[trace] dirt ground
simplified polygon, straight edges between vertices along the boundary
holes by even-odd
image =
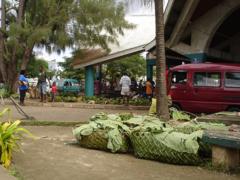
[[[134,180],[187,180],[235,180],[240,179],[240,175],[229,175],[207,170],[199,167],[183,166],[175,166],[152,161],[136,159],[134,156],[122,154],[113,154],[100,151],[85,149],[75,145],[70,145],[74,140],[70,127],[26,127],[37,137],[35,140],[31,139],[26,139],[21,143],[23,151],[17,152],[14,155],[14,166],[16,169],[25,180],[78,180]],[[102,112],[104,110],[92,109],[66,108],[48,107],[33,107],[27,106],[23,108],[30,116],[34,116],[37,120],[54,121],[87,121],[89,117],[98,112]],[[14,119],[20,119],[23,117],[18,114],[16,110],[13,106],[9,106],[13,110],[12,115]],[[124,110],[107,110],[104,112],[113,113],[127,112]],[[142,114],[147,113],[146,111],[134,111],[134,113]],[[3,109],[0,105],[0,110]]]
[[[32,133],[38,137],[37,140],[27,139],[22,142],[23,151],[14,153],[14,165],[16,168],[24,178],[26,180],[80,180],[152,180],[201,180],[240,180],[240,175],[229,175],[208,170],[198,167],[170,165],[152,161],[137,159],[131,155],[115,154],[94,150],[85,149],[75,145],[70,145],[69,143],[74,141],[71,131],[71,128],[67,127],[27,127]]]
[[[137,114],[145,114],[148,112],[146,111],[139,111],[133,110],[135,111],[127,110],[113,110],[93,109],[82,109],[78,108],[50,107],[42,107],[24,106],[23,108],[26,113],[30,116],[32,116],[41,121],[43,120],[48,121],[77,121],[82,122],[86,121],[93,115],[99,112],[116,113],[120,113],[133,112]],[[23,118],[23,116],[19,114],[14,106],[4,106],[6,107],[10,107],[12,110],[12,114],[14,119],[19,119]],[[0,111],[5,108],[4,107],[0,105]]]

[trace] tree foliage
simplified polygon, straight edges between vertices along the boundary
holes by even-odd
[[[124,72],[128,72],[129,76],[137,78],[143,76],[145,76],[146,72],[146,62],[144,58],[142,56],[138,55],[135,55],[128,57],[106,64],[106,66],[103,66],[102,72],[104,76],[103,78],[105,78],[111,80],[116,79],[117,76],[121,76]],[[73,69],[72,65],[74,57],[70,58],[66,58],[64,62],[60,62],[59,64],[63,69],[63,71],[59,75],[63,78],[71,78],[80,80],[84,79],[84,69]]]
[[[29,63],[27,67],[27,71],[28,77],[29,77],[33,78],[38,76],[39,74],[39,70],[41,66],[45,68],[44,69],[48,70],[48,63],[47,61],[43,59],[39,59],[33,58]]]
[[[137,77],[145,76],[146,74],[146,61],[142,56],[138,55],[135,55],[121,59],[120,60],[108,63],[104,72],[105,76],[109,76],[111,79],[115,79],[117,77],[115,76],[120,76],[125,72],[127,72],[130,77],[139,78]]]
[[[59,52],[64,51],[66,47],[78,48],[98,46],[108,50],[108,43],[117,42],[117,34],[123,34],[123,29],[134,27],[124,19],[124,7],[122,3],[117,3],[113,0],[39,0],[35,1],[31,0],[1,0],[3,3],[3,10],[2,16],[4,17],[6,24],[2,25],[1,38],[3,44],[0,48],[4,55],[0,59],[1,72],[5,82],[9,84],[12,88],[16,81],[18,72],[21,69],[26,69],[27,66],[33,55],[33,47],[39,47],[44,48],[50,52],[55,51]]]
[[[73,68],[72,64],[74,59],[73,57],[71,58],[66,58],[64,62],[60,62],[59,64],[63,69],[63,70],[59,75],[63,78],[75,79],[80,80],[84,79],[84,69],[73,69]]]

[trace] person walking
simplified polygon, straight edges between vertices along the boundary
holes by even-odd
[[[126,105],[130,104],[129,103],[130,87],[131,85],[131,80],[128,76],[127,73],[124,73],[120,80],[121,90],[121,94],[123,97],[123,103]]]
[[[28,80],[25,75],[26,73],[26,71],[25,70],[21,70],[20,72],[19,81],[19,87],[20,99],[20,103],[18,103],[22,106],[26,105],[24,103],[24,102],[26,95],[26,93],[28,89]]]
[[[41,66],[40,69],[40,71],[38,79],[38,84],[40,96],[40,102],[45,102],[46,104],[47,100],[47,76],[45,70],[43,66]]]

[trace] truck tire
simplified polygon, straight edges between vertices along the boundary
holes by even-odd
[[[240,107],[232,106],[233,107],[229,107],[227,110],[227,111],[234,112],[240,112]]]
[[[180,106],[181,105],[179,105],[175,103],[174,103],[170,106],[180,111],[181,110],[182,110]]]

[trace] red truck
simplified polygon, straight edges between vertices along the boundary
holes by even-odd
[[[168,86],[169,94],[172,98],[173,106],[179,109],[190,112],[197,113],[212,113],[222,111],[240,111],[240,64],[224,64],[206,63],[201,64],[188,64],[177,66],[169,70]]]

